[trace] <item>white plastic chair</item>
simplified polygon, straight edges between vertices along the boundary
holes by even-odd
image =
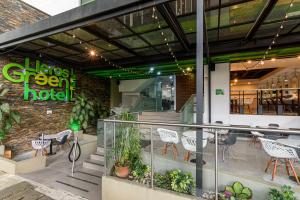
[[[181,137],[181,140],[184,148],[187,150],[185,154],[184,159],[185,161],[189,161],[191,153],[192,152],[196,152],[196,134],[194,135],[189,135],[185,134],[185,135]],[[207,145],[207,138],[202,137],[204,138],[202,144],[204,149]]]
[[[293,165],[293,161],[298,160],[299,160],[298,154],[294,148],[284,146],[279,144],[274,140],[267,139],[263,138],[259,138],[266,153],[271,157],[267,164],[265,171],[266,173],[269,168],[272,162],[274,162],[274,166],[272,174],[272,182],[274,179],[276,174],[277,168],[277,167],[280,163],[277,162],[281,162],[285,163],[286,171],[288,176],[290,176],[289,167],[291,167],[291,169],[296,180],[299,186],[300,184],[297,174],[295,170]]]
[[[62,138],[66,135],[68,135],[67,139],[69,140],[69,139],[72,135],[72,130],[68,130],[70,129],[57,133],[57,138],[55,139],[59,142],[61,142]]]
[[[47,155],[47,150],[45,149],[49,146],[50,146],[51,141],[49,140],[33,140],[32,143],[33,150],[34,149],[36,150],[35,155],[36,158],[38,151],[42,151],[42,155],[45,155],[43,154]]]
[[[251,131],[252,139],[253,140],[251,140],[249,145],[251,145],[253,142],[254,148],[257,142],[258,144],[259,142],[258,138],[260,137],[264,137],[264,134],[256,131]]]
[[[165,155],[167,154],[168,146],[172,145],[173,156],[173,158],[175,161],[178,155],[178,151],[176,145],[177,144],[179,143],[179,139],[177,131],[175,131],[167,129],[162,128],[158,128],[157,131],[159,134],[161,140],[165,143],[162,152],[162,154]]]

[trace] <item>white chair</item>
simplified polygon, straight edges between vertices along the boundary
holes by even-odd
[[[67,138],[67,142],[70,146],[69,140],[72,135],[72,130],[68,130],[70,129],[57,133],[57,138],[55,139],[59,142],[61,142],[64,136],[67,135],[68,137]]]
[[[38,151],[42,151],[42,155],[47,155],[47,150],[45,149],[49,146],[50,146],[51,141],[49,140],[33,140],[32,143],[33,150],[34,149],[36,150],[35,155],[36,158]]]
[[[161,140],[165,143],[162,152],[162,154],[165,155],[167,154],[168,146],[172,145],[173,156],[173,158],[175,161],[178,155],[178,152],[176,144],[180,143],[179,142],[179,140],[178,133],[175,131],[162,128],[158,128],[157,131],[159,134]]]
[[[249,146],[250,144],[251,146],[252,142],[255,148],[257,142],[258,144],[259,142],[258,138],[260,137],[264,137],[264,134],[256,131],[251,131],[252,139],[252,141],[251,139]]]
[[[290,174],[289,167],[290,167],[296,180],[298,185],[300,185],[297,174],[294,168],[293,163],[294,161],[299,160],[297,153],[294,148],[284,146],[277,143],[276,141],[268,139],[263,138],[259,138],[266,153],[271,157],[267,164],[267,166],[265,170],[265,172],[267,172],[272,162],[274,162],[274,166],[272,174],[272,181],[274,180],[276,173],[278,164],[280,166],[280,162],[285,164],[287,175],[290,176]]]
[[[182,137],[181,138],[182,143],[184,148],[187,150],[184,156],[184,160],[187,161],[189,161],[190,160],[191,152],[196,152],[196,131],[187,131],[185,132],[184,132]],[[204,149],[207,145],[207,139],[212,135],[206,132],[203,132],[203,140],[202,144]]]

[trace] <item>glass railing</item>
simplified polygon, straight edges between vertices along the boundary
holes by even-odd
[[[166,192],[170,190],[178,194],[182,193],[187,195],[201,197],[200,199],[244,199],[267,200],[272,199],[272,195],[283,195],[282,193],[300,197],[300,187],[297,181],[299,170],[300,129],[286,129],[267,127],[257,127],[215,124],[199,125],[175,124],[114,120],[104,120],[105,156],[105,176],[109,177],[113,176],[122,181],[135,182],[142,187],[150,188],[159,188]],[[144,195],[150,195],[146,191]],[[291,189],[295,194],[290,193]]]
[[[131,109],[130,107],[130,112],[134,112],[151,111],[158,112],[162,111],[162,100],[161,98],[157,98],[147,97],[141,96],[136,102],[136,103]]]
[[[186,124],[194,124],[195,122],[195,118],[196,106],[195,108],[196,101],[196,97],[194,93],[186,102],[181,109],[180,112],[181,123]]]
[[[300,116],[300,98],[298,98],[300,95],[300,88],[281,88],[279,89],[270,89],[248,90],[231,90],[231,105],[230,103],[231,110],[231,114],[245,114],[266,115],[279,115],[296,116]]]

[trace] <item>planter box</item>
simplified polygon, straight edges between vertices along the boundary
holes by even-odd
[[[39,156],[20,161],[16,161],[1,157],[0,158],[0,170],[9,174],[20,174],[32,172],[37,170],[44,169],[46,166],[46,157],[44,156]]]
[[[143,185],[130,181],[121,179],[114,177],[103,176],[102,179],[102,200],[157,200],[161,199],[166,200],[196,200],[196,197],[191,196],[170,191],[159,189],[153,189]],[[116,191],[117,188],[117,193]]]

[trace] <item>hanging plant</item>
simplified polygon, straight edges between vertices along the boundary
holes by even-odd
[[[72,107],[72,112],[70,122],[70,126],[75,123],[80,125],[82,130],[85,131],[90,123],[90,122],[95,115],[94,110],[94,105],[93,101],[89,100],[88,99],[85,94],[82,93],[76,97],[75,104],[73,108]]]

